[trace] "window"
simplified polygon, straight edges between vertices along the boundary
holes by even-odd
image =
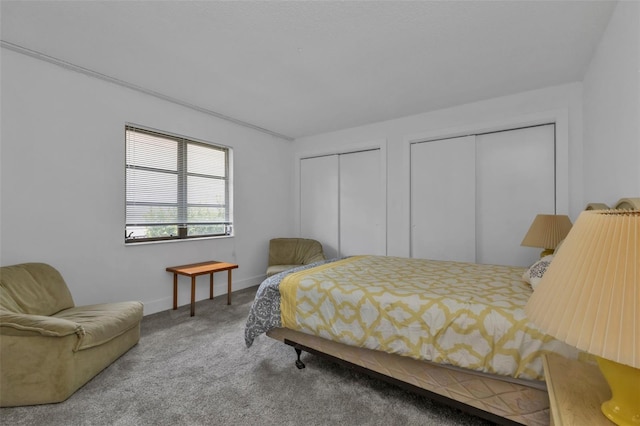
[[[182,239],[232,235],[232,226],[229,148],[196,141],[173,135],[127,125],[125,129],[126,153],[126,210],[125,243],[149,241]]]

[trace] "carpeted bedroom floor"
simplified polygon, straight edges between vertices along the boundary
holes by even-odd
[[[256,291],[256,287],[233,293],[233,305],[226,306],[226,296],[196,303],[196,316],[189,317],[189,305],[143,317],[141,342],[65,401],[58,404],[0,409],[0,424],[7,425],[334,425],[487,425],[491,423],[364,375],[311,354],[303,353],[302,359],[308,367],[300,371],[294,366],[295,352],[293,348],[261,335],[250,348],[246,348],[243,337],[244,323]]]

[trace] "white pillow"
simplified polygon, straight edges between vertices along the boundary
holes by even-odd
[[[552,255],[548,255],[535,262],[523,275],[522,277],[525,282],[529,283],[534,290],[542,279],[544,274],[545,273],[554,257],[553,253]]]

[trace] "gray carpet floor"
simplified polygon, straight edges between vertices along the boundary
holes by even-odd
[[[196,316],[189,317],[189,305],[143,317],[141,342],[62,403],[0,409],[0,423],[6,425],[346,425],[487,425],[491,423],[364,375],[315,355],[303,353],[302,358],[308,368],[298,370],[294,364],[296,357],[293,348],[261,335],[250,348],[246,348],[243,337],[244,323],[256,291],[256,287],[233,293],[233,305],[226,306],[226,297],[196,302]]]

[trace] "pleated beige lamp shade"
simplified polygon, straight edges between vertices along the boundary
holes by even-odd
[[[526,312],[529,318],[546,333],[582,350],[600,357],[640,369],[640,211],[608,210],[593,210],[582,212],[528,302]]]
[[[565,215],[560,215],[539,214],[535,218],[528,231],[521,243],[522,246],[535,247],[541,248],[549,250],[550,255],[556,247],[567,235],[572,228],[572,224],[569,217]]]

